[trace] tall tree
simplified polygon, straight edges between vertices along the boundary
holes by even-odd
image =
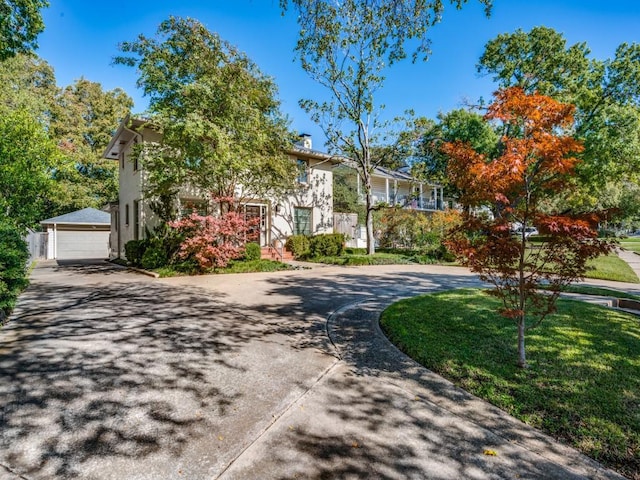
[[[103,90],[101,84],[81,78],[62,90],[56,98],[56,106],[51,125],[51,131],[61,150],[74,164],[76,168],[65,175],[58,175],[58,181],[63,184],[66,197],[63,201],[65,210],[83,208],[89,206],[99,208],[118,197],[118,163],[102,158],[102,154],[122,119],[128,115],[133,105],[132,99],[120,88],[108,91]]]
[[[180,186],[187,183],[218,198],[243,197],[263,197],[269,192],[277,194],[290,188],[295,177],[293,164],[284,153],[291,144],[286,122],[280,113],[276,87],[272,79],[264,75],[249,58],[196,20],[171,17],[159,25],[156,39],[141,35],[136,41],[120,44],[123,55],[115,59],[116,63],[137,67],[139,74],[138,85],[150,99],[150,123],[163,134],[162,145],[145,147],[143,162],[148,175],[148,197],[165,200],[165,205],[156,205],[159,213],[166,217],[171,210],[166,204],[174,197]]]
[[[438,0],[281,0],[282,8],[293,6],[298,15],[299,33],[296,52],[305,71],[328,91],[328,101],[301,100],[300,104],[322,128],[328,139],[329,150],[349,158],[356,163],[362,182],[366,206],[367,249],[369,254],[374,254],[373,213],[374,209],[371,180],[376,161],[372,153],[374,147],[389,142],[383,138],[387,125],[381,119],[382,106],[376,102],[376,93],[383,87],[385,80],[384,73],[388,67],[406,57],[405,43],[415,39],[417,47],[413,53],[414,60],[420,57],[426,59],[429,53],[428,30],[442,19],[445,1]],[[467,0],[451,0],[451,4],[460,9]],[[489,9],[492,0],[478,0],[483,4]]]
[[[53,69],[46,61],[33,54],[20,54],[0,62],[0,104],[10,110],[15,111],[20,110],[28,112],[42,123],[48,127],[56,105],[59,91]]]
[[[460,196],[458,189],[447,180],[448,157],[442,150],[442,145],[447,142],[453,142],[458,141],[470,144],[476,151],[485,155],[490,155],[496,152],[499,136],[491,125],[480,114],[464,109],[457,109],[446,113],[440,113],[437,117],[437,122],[429,121],[425,119],[421,122],[417,122],[418,129],[410,133],[416,140],[412,153],[412,173],[417,177],[426,181],[439,183],[444,186],[446,195],[456,197]]]
[[[38,35],[44,30],[44,24],[42,19],[41,10],[49,5],[47,0],[0,0],[0,62],[19,53],[23,53],[31,51],[38,47],[36,41]]]
[[[638,179],[640,168],[640,44],[623,44],[618,47],[613,59],[599,60],[590,58],[590,52],[585,42],[568,46],[562,34],[546,27],[535,27],[529,32],[518,31],[508,34],[503,34],[488,42],[478,64],[478,72],[492,75],[501,88],[517,85],[529,93],[537,92],[576,106],[575,119],[575,136],[584,144],[585,150],[579,155],[582,160],[576,171],[580,182],[574,185],[566,199],[569,205],[583,209],[594,208],[608,183]]]
[[[460,201],[465,208],[462,225],[454,231],[447,245],[462,262],[495,287],[493,293],[503,301],[502,315],[516,321],[518,333],[518,365],[526,368],[525,332],[540,323],[546,315],[554,311],[556,300],[563,286],[585,275],[587,261],[609,251],[612,245],[597,238],[597,215],[578,217],[542,209],[546,198],[565,187],[579,161],[574,155],[582,150],[582,144],[566,133],[572,128],[574,107],[539,94],[527,94],[517,86],[498,92],[486,118],[498,122],[504,132],[498,154],[490,157],[481,154],[468,144],[457,142],[444,144],[444,152],[449,155],[452,180],[462,191]],[[533,247],[528,244],[526,232],[529,226],[536,226],[543,238]],[[549,285],[550,293],[540,293],[538,289],[543,282]],[[511,234],[514,224],[521,227],[517,235]],[[489,216],[483,206],[494,214]]]
[[[47,212],[48,201],[57,196],[57,185],[54,181],[54,175],[68,168],[55,144],[49,137],[43,125],[26,111],[10,111],[0,107],[0,193],[0,216],[2,220],[21,228],[33,227]]]

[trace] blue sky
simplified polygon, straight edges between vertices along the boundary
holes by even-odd
[[[135,39],[138,34],[153,35],[159,23],[170,15],[193,17],[248,54],[264,72],[274,78],[279,88],[283,111],[290,117],[292,129],[314,135],[315,147],[322,148],[323,137],[320,130],[298,106],[298,100],[323,94],[294,61],[293,53],[297,32],[294,15],[281,16],[277,0],[182,0],[178,2],[163,0],[110,1],[96,0],[50,0],[51,6],[44,11],[45,31],[39,38],[40,47],[37,53],[54,67],[59,86],[65,86],[82,77],[101,83],[106,90],[121,86],[134,100],[136,113],[145,110],[147,103],[135,86],[137,75],[135,69],[111,64],[119,42]],[[408,61],[394,66],[387,74],[387,82],[377,98],[386,105],[385,114],[392,118],[411,108],[418,115],[434,118],[438,113],[458,108],[467,100],[475,101],[480,97],[489,98],[495,87],[489,78],[477,76],[475,66],[486,43],[500,33],[512,32],[519,28],[528,31],[534,26],[545,25],[563,33],[569,44],[586,41],[596,59],[612,57],[619,43],[640,43],[640,0],[495,0],[492,16],[487,20],[478,1],[470,0],[460,12],[449,6],[445,11],[442,22],[430,31],[433,53],[428,61],[414,64]]]

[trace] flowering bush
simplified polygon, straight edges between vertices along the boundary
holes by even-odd
[[[255,233],[251,233],[251,229],[255,226],[255,220],[246,220],[243,215],[233,211],[230,211],[219,216],[204,216],[194,213],[185,218],[168,223],[170,227],[177,230],[184,238],[176,254],[179,259],[185,260],[191,258],[195,260],[201,270],[217,267],[221,268],[226,267],[231,260],[241,258],[244,254],[246,242],[253,240]]]

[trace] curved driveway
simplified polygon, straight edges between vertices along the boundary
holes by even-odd
[[[0,331],[0,478],[171,479],[397,478],[474,479],[521,478],[616,478],[615,474],[460,390],[398,353],[380,333],[376,318],[381,307],[400,297],[445,288],[475,285],[478,281],[464,269],[429,266],[392,266],[351,269],[331,267],[275,273],[193,277],[157,280],[107,266],[40,264],[34,271],[31,286],[22,296],[10,323]]]

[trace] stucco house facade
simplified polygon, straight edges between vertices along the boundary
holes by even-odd
[[[332,199],[333,179],[332,168],[339,161],[328,154],[313,150],[310,136],[302,135],[301,140],[286,153],[298,167],[297,187],[283,198],[251,198],[242,202],[242,210],[248,218],[259,218],[259,242],[262,247],[270,247],[281,251],[286,238],[294,234],[305,234],[310,235],[333,232],[333,203]],[[147,126],[145,120],[133,118],[122,122],[106,149],[103,156],[119,163],[119,200],[110,205],[111,219],[110,258],[125,258],[124,245],[131,240],[143,239],[147,231],[153,231],[160,221],[149,206],[151,199],[145,198],[145,173],[136,153],[136,145],[151,142],[160,143],[161,134]],[[178,196],[179,211],[184,213],[207,208],[210,200],[185,185]]]

